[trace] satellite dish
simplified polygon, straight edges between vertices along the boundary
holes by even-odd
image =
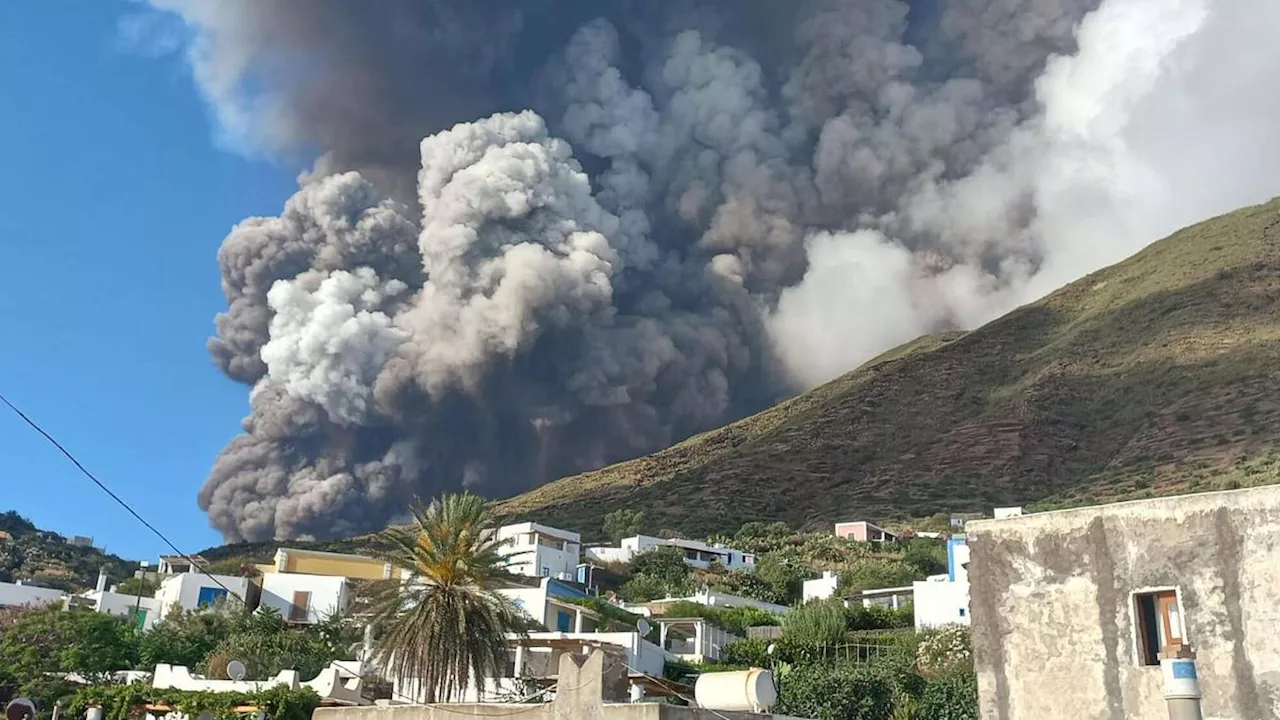
[[[9,720],[33,720],[36,716],[36,707],[33,701],[29,699],[19,697],[8,703],[5,709],[5,717]]]
[[[239,681],[244,679],[247,673],[247,668],[241,661],[233,660],[227,663],[226,672],[228,677],[234,681]]]
[[[641,618],[636,624],[636,628],[640,635],[645,636],[649,633],[651,629],[650,625],[645,619]]]
[[[766,649],[766,655],[771,656],[774,654],[777,648],[777,643],[770,643]]]

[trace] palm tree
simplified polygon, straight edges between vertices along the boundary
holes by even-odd
[[[424,508],[415,502],[412,524],[389,528],[381,533],[382,559],[411,573],[410,579],[386,581],[373,591],[370,608],[374,624],[379,630],[374,656],[388,676],[409,681],[427,703],[459,700],[472,678],[496,677],[507,662],[507,632],[522,633],[527,623],[520,610],[506,598],[493,592],[507,563],[499,553],[490,510],[481,496],[465,493],[444,495]]]

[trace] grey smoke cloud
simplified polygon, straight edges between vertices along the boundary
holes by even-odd
[[[209,347],[223,372],[253,387],[245,431],[220,454],[199,499],[227,539],[322,537],[378,528],[400,513],[410,497],[463,486],[498,496],[648,451],[753,411],[924,332],[974,326],[1202,216],[1273,194],[1280,178],[1274,95],[1257,91],[1280,67],[1261,9],[1240,0],[977,0],[941,3],[863,0],[633,2],[629,0],[457,1],[150,0],[187,23],[192,73],[228,136],[247,151],[319,155],[279,217],[246,219],[228,235],[218,255],[228,302]]]

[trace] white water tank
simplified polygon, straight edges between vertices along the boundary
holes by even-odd
[[[695,685],[695,699],[699,707],[717,710],[762,713],[767,711],[778,701],[772,675],[769,671],[760,669],[742,671],[702,673],[697,679]]]

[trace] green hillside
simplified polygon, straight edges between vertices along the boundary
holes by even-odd
[[[94,547],[80,547],[69,544],[64,536],[52,532],[40,530],[25,518],[12,511],[0,513],[0,571],[0,582],[22,582],[69,591],[91,590],[95,587],[100,570],[105,569],[112,584],[120,582],[132,576],[139,566],[136,562],[128,561]]]
[[[644,510],[650,531],[665,527],[695,535],[733,531],[745,520],[783,520],[795,526],[820,527],[837,520],[921,517],[943,512],[979,511],[1006,504],[1079,504],[1274,482],[1280,469],[1280,394],[1275,393],[1280,364],[1280,201],[1271,201],[1187,228],[1131,257],[969,333],[922,338],[887,353],[835,381],[749,418],[640,459],[557,481],[501,503],[498,510],[509,517],[534,518],[597,536],[605,513],[624,507]]]

